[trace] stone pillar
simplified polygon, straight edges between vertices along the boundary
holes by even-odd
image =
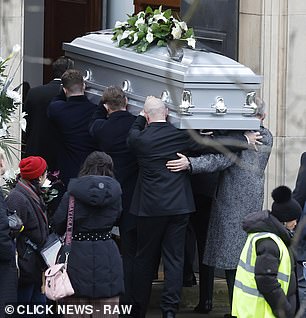
[[[306,125],[303,119],[303,115],[306,111],[303,100],[306,80],[306,57],[304,53],[306,46],[306,36],[304,31],[306,24],[306,3],[302,0],[241,0],[240,5],[239,48],[239,61],[250,67],[258,74],[263,75],[263,82],[261,94],[268,106],[268,115],[265,121],[266,126],[270,128],[274,136],[274,146],[267,170],[266,192],[269,196],[274,187],[283,184],[294,187],[300,156],[305,149],[306,135]]]
[[[23,32],[24,11],[24,0],[1,0],[0,3],[0,55],[3,59],[8,56],[12,50],[15,44],[20,44],[21,50],[14,60],[9,61],[12,65],[10,76],[15,73],[13,82],[10,86],[11,90],[16,87],[23,82],[23,78],[22,74],[23,64],[21,60],[23,53],[23,40],[24,36]],[[19,125],[15,124],[10,130],[11,134],[19,141],[21,141],[21,134]],[[18,159],[14,159],[14,166],[18,165],[17,164]],[[20,157],[20,151],[16,152],[16,157]],[[17,113],[18,116],[21,111],[21,106]],[[20,145],[16,147],[20,149]]]

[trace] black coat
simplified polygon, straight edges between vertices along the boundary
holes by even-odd
[[[293,195],[294,199],[298,201],[302,209],[303,209],[305,204],[306,198],[306,152],[304,152],[301,156],[300,163],[300,167],[299,169],[297,178],[295,188],[293,191]]]
[[[48,116],[57,129],[61,142],[60,147],[57,152],[58,156],[58,164],[60,171],[60,177],[67,187],[70,178],[77,177],[81,166],[88,155],[96,149],[94,142],[88,131],[88,126],[94,111],[96,110],[96,105],[90,102],[87,97],[83,95],[70,97],[66,100],[63,100],[63,95],[59,95],[53,99],[48,108]]]
[[[306,152],[304,152],[301,156],[300,165],[296,182],[295,188],[293,191],[293,195],[292,193],[294,199],[297,200],[303,210],[303,212],[301,216],[301,219],[304,224],[306,216],[306,211],[304,207],[305,206],[306,198]],[[295,246],[294,247],[296,254],[296,256],[297,260],[301,262],[306,260],[306,227],[305,225],[299,236]]]
[[[23,221],[24,229],[17,238],[18,265],[20,270],[20,275],[19,284],[37,283],[41,283],[42,272],[45,268],[45,265],[39,253],[39,252],[33,250],[26,242],[29,239],[32,243],[36,244],[38,248],[42,247],[45,242],[48,235],[48,229],[47,218],[44,204],[41,199],[36,193],[34,188],[29,185],[19,181],[14,189],[9,194],[6,200],[8,208],[13,211],[15,210],[22,220]]]
[[[15,303],[17,300],[17,273],[15,257],[15,246],[9,234],[8,220],[4,203],[2,191],[0,191],[0,318],[5,317],[4,310],[4,305],[7,303]]]
[[[139,165],[139,175],[137,183],[130,208],[130,212],[139,216],[159,216],[185,214],[195,211],[192,191],[188,171],[183,171],[174,173],[169,171],[166,166],[166,162],[177,158],[176,152],[186,153],[191,150],[196,151],[200,146],[191,139],[187,132],[177,129],[168,122],[154,122],[150,124],[145,128],[146,120],[143,116],[138,116],[129,133],[128,142],[132,151],[136,154]]]
[[[243,228],[247,233],[270,232],[280,237],[287,247],[291,258],[291,272],[289,286],[287,295],[286,296],[277,279],[278,269],[280,262],[280,253],[277,245],[271,238],[265,238],[258,241],[256,245],[256,249],[257,257],[255,265],[255,278],[258,290],[264,297],[270,306],[275,316],[279,318],[292,318],[295,316],[297,300],[297,281],[295,271],[295,262],[293,254],[290,249],[291,238],[287,229],[269,211],[264,211],[250,214],[243,220]]]
[[[84,176],[79,178],[71,180],[68,186],[68,191],[64,196],[54,216],[54,227],[57,233],[61,235],[65,232],[66,228],[69,194],[73,195],[75,198],[74,221],[73,234],[79,233],[105,232],[110,230],[120,215],[121,209],[121,189],[119,184],[115,179],[105,176]],[[107,298],[120,295],[124,290],[122,262],[117,245],[111,238],[110,240],[84,241],[73,240],[68,260],[68,273],[76,296],[94,298]]]
[[[122,217],[120,221],[120,229],[128,230],[136,225],[134,217],[128,213],[137,179],[138,169],[137,158],[129,149],[127,145],[127,137],[130,129],[135,120],[135,117],[127,111],[118,111],[111,113],[107,119],[107,113],[105,108],[99,105],[93,116],[89,129],[90,133],[94,138],[97,143],[99,150],[105,152],[112,157],[114,165],[114,173],[122,188],[122,202],[123,210]]]
[[[53,126],[51,125],[47,115],[47,109],[49,104],[54,97],[58,95],[61,85],[61,81],[56,79],[48,83],[48,84],[35,87],[29,90],[24,106],[24,110],[27,114],[26,121],[27,119],[26,135],[25,133],[26,138],[25,157],[33,155],[42,157],[46,160],[50,170],[56,170],[57,168],[56,158],[57,148],[57,136]]]

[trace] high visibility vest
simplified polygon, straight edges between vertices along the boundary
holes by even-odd
[[[270,305],[265,300],[262,294],[260,294],[257,288],[255,277],[256,248],[256,243],[259,239],[270,238],[277,244],[280,252],[280,261],[277,278],[286,296],[287,294],[290,280],[291,270],[291,261],[288,249],[282,240],[277,235],[270,233],[262,232],[260,233],[255,233],[249,234],[246,242],[241,254],[236,274],[232,306],[232,315],[241,318],[270,318],[275,317],[272,312]]]

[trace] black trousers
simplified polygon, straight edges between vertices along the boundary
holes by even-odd
[[[199,274],[199,303],[200,307],[210,306],[212,305],[214,278],[214,267],[203,264],[203,258],[210,216],[212,199],[209,197],[202,194],[194,194],[194,198],[196,207],[196,212],[191,214],[189,224],[189,229],[186,233],[185,254],[184,277],[187,279],[193,276],[193,264],[195,256],[195,246],[197,245],[198,252]]]
[[[137,231],[136,226],[135,228],[131,228],[127,230],[120,228],[120,249],[122,257],[123,265],[124,280],[125,288],[125,293],[120,298],[120,302],[123,304],[130,304],[132,301],[131,295],[132,293],[132,288],[133,272],[134,262],[136,254],[137,244]]]
[[[152,281],[154,277],[155,270],[158,265],[161,256],[163,261],[165,278],[163,291],[161,297],[161,308],[163,312],[171,311],[176,312],[180,301],[180,296],[183,280],[184,251],[185,233],[189,218],[189,214],[166,216],[152,217],[138,217],[137,226],[137,251],[135,259],[133,278],[133,302],[140,311],[132,317],[145,317],[151,294]]]

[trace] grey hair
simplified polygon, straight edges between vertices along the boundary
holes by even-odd
[[[265,116],[266,106],[266,105],[262,98],[256,97],[255,102],[257,106],[256,115],[256,116],[261,118]]]

